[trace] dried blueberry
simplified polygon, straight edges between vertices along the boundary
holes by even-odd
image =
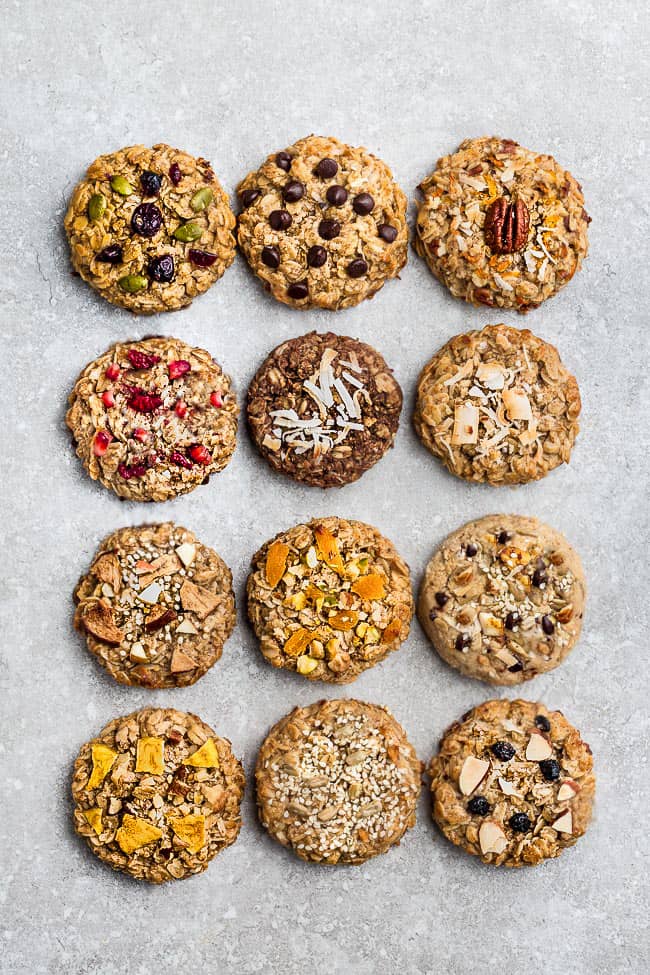
[[[554,759],[547,759],[539,762],[539,766],[543,776],[548,781],[555,781],[559,778],[561,771],[559,763]]]
[[[510,818],[508,822],[511,829],[517,832],[526,833],[532,829],[532,824],[528,816],[523,813],[515,813]]]
[[[173,256],[168,254],[153,257],[149,260],[148,267],[148,274],[152,280],[161,283],[168,283],[173,281],[175,273],[174,260]]]
[[[122,247],[116,244],[112,244],[102,249],[96,256],[96,260],[113,265],[121,263],[123,259],[123,254]]]
[[[131,220],[131,228],[134,233],[146,238],[152,238],[160,229],[162,225],[162,215],[160,210],[155,204],[149,203],[142,203],[133,212]]]
[[[489,803],[485,797],[479,795],[471,798],[467,804],[467,810],[472,814],[480,816],[484,816],[488,814],[491,808]]]
[[[496,742],[491,746],[491,750],[495,757],[501,761],[509,761],[515,756],[515,748],[508,742],[500,740]]]
[[[145,169],[140,176],[140,181],[144,195],[147,196],[158,196],[162,182],[162,176],[159,174]]]
[[[551,725],[549,720],[544,715],[538,714],[535,718],[535,725],[541,730],[548,733],[551,729]]]

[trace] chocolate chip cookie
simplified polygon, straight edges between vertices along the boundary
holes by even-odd
[[[65,219],[73,267],[102,297],[135,313],[144,314],[175,310],[187,305],[217,281],[234,260],[235,244],[233,233],[235,221],[228,199],[208,162],[161,143],[151,149],[138,145],[101,156],[90,165],[85,177],[75,188]]]
[[[582,625],[586,593],[585,579],[580,559],[563,535],[534,518],[514,515],[491,515],[467,524],[454,532],[444,541],[428,564],[419,592],[418,613],[421,624],[441,657],[465,675],[501,685],[518,684],[556,667],[563,661],[578,640]]]
[[[421,765],[403,729],[386,708],[353,700],[319,701],[305,708],[296,708],[274,726],[261,747],[256,768],[257,803],[260,821],[273,837],[303,860],[326,864],[359,864],[399,843],[406,831],[415,825],[417,800],[420,792]]]
[[[361,522],[328,517],[297,525],[266,543],[254,556],[247,586],[249,617],[259,641],[262,654],[273,666],[288,669],[311,679],[335,683],[348,683],[398,649],[408,635],[414,607],[408,567],[390,542],[374,528]]]
[[[245,781],[241,764],[232,753],[230,741],[219,736],[196,715],[171,709],[147,708],[113,720],[91,741],[83,745],[74,766],[72,785],[75,830],[85,839],[92,852],[112,868],[154,884],[187,877],[204,871],[212,858],[236,840],[241,826],[240,808]]]
[[[524,701],[492,700],[475,707],[449,728],[429,766],[434,820],[448,839],[468,853],[479,856],[484,863],[514,867],[538,864],[547,859],[557,857],[584,834],[590,821],[595,788],[591,750],[560,711],[550,711],[541,704]]]
[[[75,591],[75,625],[85,636],[89,650],[119,683],[157,688],[193,685],[221,656],[224,644],[232,632],[236,617],[231,572],[216,552],[204,545],[188,530],[170,522],[162,524],[120,529],[103,540],[87,574],[81,579]]]
[[[576,380],[563,365],[556,349],[530,332],[499,324],[456,336],[440,349],[424,368],[419,378],[413,424],[424,445],[456,476],[472,481],[486,481],[495,485],[523,483],[541,478],[562,463],[568,463],[579,428],[580,394]]]
[[[256,172],[252,172],[237,186],[241,209],[238,221],[238,242],[249,264],[275,298],[295,308],[348,308],[375,294],[390,279],[397,276],[407,260],[406,197],[394,181],[388,166],[364,149],[347,146],[336,139],[310,136],[281,151],[272,154]]]
[[[206,350],[189,346],[178,339],[161,337],[116,344],[84,369],[74,387],[66,420],[76,442],[76,451],[90,476],[123,498],[140,501],[163,501],[192,490],[226,467],[235,449],[238,409],[230,378]]]
[[[418,211],[415,246],[435,276],[456,296],[476,304],[527,312],[558,292],[580,268],[588,250],[587,230],[590,219],[584,208],[584,200],[580,184],[549,155],[535,153],[506,138],[486,137],[464,141],[455,153],[440,159],[434,172],[419,185],[423,198]]]
[[[248,394],[248,422],[256,446],[273,468],[299,481],[324,488],[343,485],[354,481],[377,462],[393,444],[399,423],[403,392],[382,356],[370,346],[350,337],[312,332],[281,344],[269,355],[252,381]]]

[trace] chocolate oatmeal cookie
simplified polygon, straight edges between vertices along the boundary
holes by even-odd
[[[73,267],[105,299],[138,314],[175,310],[187,305],[217,281],[234,260],[236,242],[232,232],[236,223],[227,198],[208,162],[159,143],[151,149],[141,146],[132,146],[98,158],[89,167],[85,178],[76,186],[65,219]]]
[[[431,271],[454,295],[472,303],[527,312],[558,292],[581,266],[588,250],[587,230],[590,219],[585,210],[581,185],[550,156],[535,153],[510,140],[486,137],[464,141],[455,154],[441,158],[434,172],[420,184],[421,201],[416,226],[415,248],[426,261]]]
[[[336,683],[348,683],[398,649],[408,635],[413,611],[413,600],[408,568],[391,543],[374,528],[361,522],[328,517],[295,526],[266,543],[253,558],[247,586],[249,616],[264,656],[273,666],[289,669],[312,679]]]
[[[448,839],[468,853],[479,856],[484,863],[514,867],[537,864],[559,855],[585,833],[591,816],[595,785],[591,750],[560,711],[550,711],[541,704],[524,701],[492,700],[475,707],[449,728],[429,766],[434,820]]]
[[[140,501],[163,501],[192,490],[228,464],[235,448],[238,408],[230,379],[207,351],[189,346],[177,339],[163,337],[116,344],[84,369],[71,392],[66,422],[76,440],[76,450],[91,478],[97,480],[123,498]]]
[[[375,294],[390,279],[397,276],[407,260],[406,198],[394,181],[388,166],[364,149],[350,147],[334,139],[310,135],[282,151],[271,154],[258,171],[250,173],[238,186],[238,196],[242,209],[238,219],[238,242],[252,269],[276,299],[295,308],[348,308]]]
[[[399,423],[402,400],[401,388],[381,355],[370,346],[350,337],[312,332],[281,344],[269,355],[252,381],[248,394],[248,421],[255,444],[273,468],[299,481],[324,488],[350,483],[375,464],[393,444]]]
[[[472,481],[486,481],[495,485],[523,483],[541,478],[562,463],[568,463],[579,428],[580,394],[576,380],[563,365],[556,349],[530,332],[499,324],[456,336],[440,349],[423,369],[418,382],[414,425],[425,446],[456,476]]]
[[[193,685],[221,656],[224,644],[232,632],[236,617],[231,571],[216,552],[204,545],[188,530],[171,523],[119,529],[102,542],[88,572],[80,581],[74,593],[76,604],[75,625],[85,636],[89,650],[119,683],[157,688]]]
[[[83,745],[75,762],[72,784],[75,829],[86,841],[92,852],[114,869],[151,883],[162,883],[172,879],[183,879],[206,870],[212,857],[236,841],[241,825],[240,808],[245,781],[241,764],[233,754],[229,740],[220,737],[196,715],[175,710],[147,708],[112,721],[94,739]]]

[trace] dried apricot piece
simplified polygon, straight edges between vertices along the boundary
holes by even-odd
[[[383,577],[375,573],[370,573],[357,579],[355,583],[351,586],[351,590],[363,599],[370,600],[382,599],[385,595],[385,589]]]
[[[402,621],[397,618],[393,618],[387,625],[382,634],[382,639],[384,643],[389,643],[394,641],[401,634]]]
[[[317,634],[302,627],[292,633],[284,645],[284,652],[290,656],[299,656],[308,646]]]
[[[111,768],[117,756],[117,752],[105,745],[98,743],[93,743],[91,748],[93,767],[87,786],[88,789],[94,789],[101,785]]]
[[[330,531],[323,525],[316,525],[313,529],[319,553],[324,562],[335,571],[341,575],[345,573],[345,568],[336,540]]]
[[[267,552],[265,570],[267,581],[271,588],[275,588],[284,574],[289,552],[289,547],[286,543],[276,540],[270,546]]]
[[[170,817],[169,822],[172,829],[178,838],[184,842],[187,850],[192,853],[196,853],[204,846],[206,841],[205,834],[205,817],[201,814],[190,814],[183,817]]]
[[[329,618],[328,622],[331,627],[335,629],[344,631],[353,629],[356,625],[358,621],[358,612],[351,610],[344,610],[337,613],[333,616]]]

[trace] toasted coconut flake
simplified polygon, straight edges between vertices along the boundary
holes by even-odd
[[[478,439],[479,413],[478,407],[471,403],[460,404],[455,407],[454,422],[454,426],[451,439],[451,443],[455,445],[468,444],[472,444],[476,443]]]

